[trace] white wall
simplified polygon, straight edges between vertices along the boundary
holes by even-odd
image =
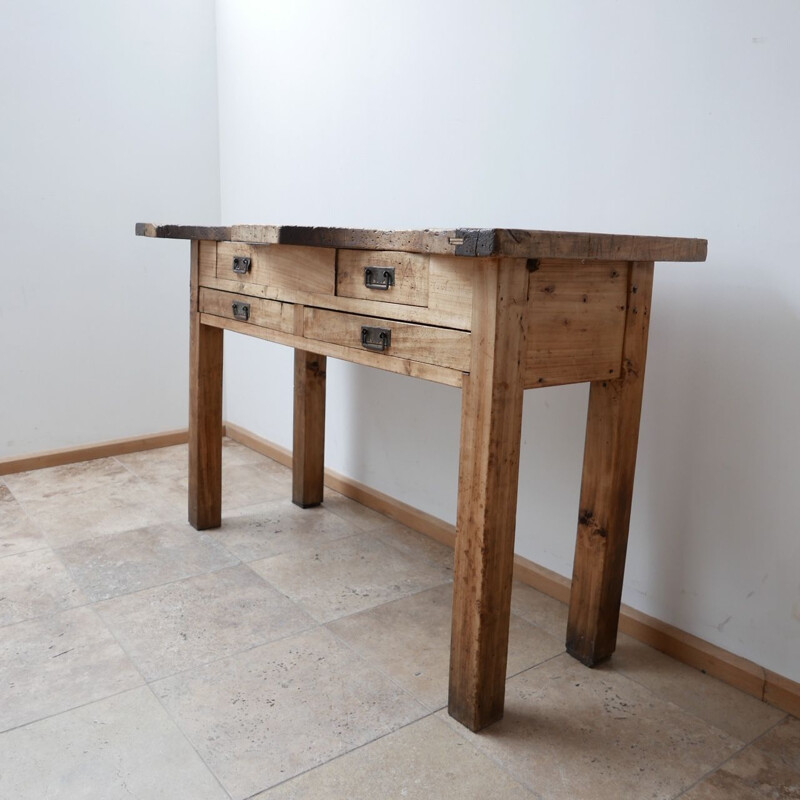
[[[796,680],[800,680],[800,542],[797,506],[800,374],[800,273],[793,257],[800,206],[800,50],[796,45],[800,6],[795,2],[611,2],[378,2],[290,2],[217,1],[223,218],[228,222],[264,222],[379,227],[508,226],[707,237],[711,243],[706,264],[663,264],[656,272],[651,344],[624,602]],[[447,520],[454,521],[460,400],[458,391],[329,361],[328,463],[331,467]],[[571,574],[587,394],[585,385],[526,393],[517,551],[565,575]],[[230,335],[226,350],[228,419],[284,445],[291,446],[291,351]]]
[[[0,153],[0,213],[3,235],[0,293],[0,458],[15,455],[185,427],[188,415],[188,244],[135,239],[135,221],[215,222],[219,214],[219,179],[214,0],[127,0],[123,2],[27,0],[4,5],[0,27]]]

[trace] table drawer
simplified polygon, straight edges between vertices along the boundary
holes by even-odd
[[[288,333],[294,333],[294,306],[291,304],[206,288],[200,288],[199,307],[200,312]]]
[[[418,254],[394,251],[375,251],[339,250],[336,281],[337,296],[424,307],[428,306],[429,280],[429,256]]]
[[[470,333],[463,331],[416,324],[314,308],[305,307],[303,333],[305,338],[330,343],[361,350],[365,349],[379,352],[387,358],[395,358],[432,364],[465,372],[469,371],[470,355]]]
[[[334,295],[336,287],[336,252],[334,248],[311,247],[284,245],[251,245],[235,242],[217,242],[216,278],[239,282],[245,293],[249,284],[270,288],[270,295],[285,300],[291,300],[293,294],[298,292]]]

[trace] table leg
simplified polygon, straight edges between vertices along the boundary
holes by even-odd
[[[294,426],[292,499],[295,504],[303,508],[320,505],[323,500],[324,468],[326,357],[295,348],[294,381]]]
[[[566,645],[568,652],[586,665],[591,666],[609,657],[615,649],[621,600],[633,487],[646,356],[653,271],[653,263],[635,261],[631,266],[621,376],[615,380],[591,383],[579,516]]]
[[[521,368],[525,350],[525,328],[524,319],[528,280],[524,260],[502,259],[476,265],[472,330],[471,372],[463,378],[461,440],[449,694],[449,714],[475,732],[503,716],[514,546],[523,391]]]
[[[190,359],[189,469],[189,501],[188,516],[190,524],[197,530],[219,527],[221,522],[222,394],[223,356],[223,330],[201,324],[198,306],[198,265],[199,243],[192,240]]]

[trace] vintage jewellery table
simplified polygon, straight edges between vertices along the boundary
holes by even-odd
[[[274,226],[191,227],[140,223],[137,235],[191,240],[189,521],[198,531],[221,525],[222,362],[224,329],[261,338],[295,348],[293,501],[304,508],[322,503],[326,356],[330,356],[463,388],[449,695],[449,714],[474,731],[502,718],[510,608],[523,393],[524,389],[587,381],[591,383],[576,547],[567,633],[567,651],[589,666],[609,657],[615,648],[629,523],[647,343],[654,261],[704,261],[706,240],[504,229],[394,231]]]

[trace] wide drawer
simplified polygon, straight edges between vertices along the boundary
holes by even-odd
[[[395,251],[373,251],[339,250],[337,269],[337,296],[424,307],[428,305],[429,275],[429,256]]]
[[[470,361],[470,334],[464,331],[395,321],[316,308],[305,307],[303,333],[305,338],[358,349],[378,352],[384,357],[427,363],[467,372]]]
[[[291,304],[234,293],[205,288],[200,288],[199,308],[201,312],[287,333],[294,333],[294,306]]]
[[[251,245],[235,242],[218,242],[216,254],[216,278],[239,282],[246,293],[248,284],[270,288],[269,294],[283,300],[291,300],[297,292],[334,295],[336,288],[336,251],[330,248],[283,245]]]

